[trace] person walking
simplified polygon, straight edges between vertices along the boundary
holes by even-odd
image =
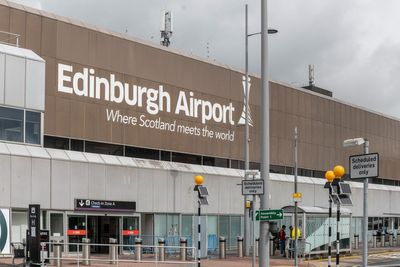
[[[285,231],[286,227],[287,226],[283,225],[278,234],[279,241],[280,253],[283,257],[286,257],[286,253],[285,249],[286,245],[286,233]]]

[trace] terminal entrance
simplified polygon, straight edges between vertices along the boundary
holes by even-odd
[[[134,237],[139,235],[139,216],[108,216],[100,215],[102,216],[92,215],[68,215],[68,225],[67,234],[69,243],[82,243],[82,238],[89,238],[91,244],[103,244],[108,245],[111,237],[117,240],[117,244],[124,244],[123,250],[131,250],[134,243]],[[108,246],[94,246],[91,246],[91,253],[108,253]],[[68,251],[73,252],[77,251],[77,245],[70,244],[68,247]]]
[[[87,230],[88,228],[87,236],[90,240],[91,243],[98,244],[109,244],[109,238],[117,239],[117,243],[119,243],[119,231],[120,233],[119,221],[121,217],[113,216],[87,216]],[[91,253],[108,253],[108,246],[91,246]]]

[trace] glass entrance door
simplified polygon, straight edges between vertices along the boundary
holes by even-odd
[[[109,238],[113,238],[117,239],[117,243],[119,243],[119,233],[120,229],[119,222],[120,217],[114,216],[87,216],[87,235],[91,243],[98,244],[109,244]],[[91,253],[108,253],[108,246],[91,246]]]
[[[130,245],[128,246],[124,246],[122,250],[127,251],[133,252],[134,238],[139,235],[139,217],[130,216],[128,217],[123,217],[123,226],[122,233],[123,241],[123,245]],[[132,245],[132,247],[129,246]]]

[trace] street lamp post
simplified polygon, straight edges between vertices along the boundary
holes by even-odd
[[[248,179],[246,174],[249,169],[249,145],[250,141],[249,134],[249,123],[250,119],[249,117],[250,113],[249,106],[249,82],[250,80],[248,70],[248,38],[252,36],[262,34],[259,32],[248,34],[248,6],[246,3],[245,8],[245,100],[244,106],[245,122],[244,145],[244,160],[245,162],[244,167],[245,171],[245,175],[244,179]],[[250,251],[250,210],[247,205],[248,200],[249,202],[248,196],[245,196],[244,201],[244,244],[245,248],[244,252],[245,256],[248,256]],[[256,197],[254,194],[252,199],[253,205],[251,205],[254,219]],[[274,34],[279,31],[275,29],[267,29],[267,34]],[[253,239],[251,243],[253,244],[253,254],[255,254],[255,237],[253,234]]]
[[[339,230],[340,218],[340,201],[338,201],[337,206],[337,221],[336,228],[337,232],[336,241],[336,266],[339,266],[340,256],[340,234]],[[340,185],[339,183],[341,179],[345,172],[345,169],[340,165],[336,165],[338,166],[335,166],[333,171],[335,176],[335,178],[332,183],[333,184],[336,186],[337,190],[337,194],[340,195]]]
[[[368,178],[364,178],[363,197],[363,215],[362,228],[363,246],[362,259],[363,267],[367,267],[368,265],[368,210]],[[364,149],[364,154],[368,154],[369,152],[369,140],[368,140],[364,138],[356,138],[352,139],[348,139],[343,141],[343,147],[350,147],[354,146],[363,145]]]
[[[261,179],[263,179],[265,188],[264,195],[261,195],[260,207],[262,211],[269,209],[269,169],[270,165],[269,152],[269,111],[269,81],[267,64],[268,56],[268,35],[267,31],[268,27],[267,20],[267,0],[261,0],[261,81],[262,85],[261,96],[261,160]],[[270,261],[269,252],[269,222],[265,221],[260,221],[260,252],[259,267],[269,267],[269,259]]]
[[[325,173],[325,177],[327,181],[327,182],[324,187],[325,189],[326,187],[329,191],[329,216],[328,223],[329,227],[328,232],[328,267],[331,267],[332,265],[331,259],[332,249],[332,245],[331,247],[332,241],[331,239],[332,235],[332,224],[331,220],[332,216],[332,201],[331,197],[332,193],[332,189],[331,184],[335,177],[335,175],[333,171],[330,170]]]

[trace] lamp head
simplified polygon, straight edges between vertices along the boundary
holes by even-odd
[[[194,180],[197,186],[198,185],[202,185],[204,181],[204,180],[203,176],[199,175],[196,175],[194,178]]]
[[[331,170],[330,170],[326,172],[325,175],[326,180],[330,183],[334,180],[335,176],[334,172]]]
[[[347,147],[356,146],[364,144],[366,140],[364,138],[360,137],[361,138],[348,139],[343,141],[343,147]]]
[[[345,170],[343,166],[339,165],[336,165],[333,170],[335,178],[337,178],[341,179],[341,177],[345,174]]]

